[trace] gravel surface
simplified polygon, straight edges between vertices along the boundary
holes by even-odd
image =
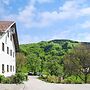
[[[0,84],[0,90],[24,90],[23,87],[24,89],[24,84],[17,84],[19,85],[13,84]]]
[[[11,84],[0,84],[0,90],[90,90],[90,84],[59,84],[49,83],[42,81],[36,78],[38,77],[34,76],[29,76],[29,80],[26,82],[23,83],[25,84],[17,84],[19,85]]]
[[[29,80],[28,82],[25,82],[25,86],[24,90],[90,90],[90,84],[59,84],[49,83],[42,81],[36,78],[38,77],[35,76],[31,76],[30,75]]]

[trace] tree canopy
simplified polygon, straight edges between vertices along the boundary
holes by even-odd
[[[54,40],[50,41],[44,41],[37,43],[28,44],[24,44],[20,45],[20,53],[22,54],[18,55],[17,54],[17,67],[21,69],[22,72],[23,66],[25,70],[26,69],[27,72],[33,72],[35,74],[39,73],[41,74],[50,75],[54,75],[59,77],[63,77],[62,76],[66,78],[72,75],[76,76],[78,75],[82,80],[84,76],[86,77],[88,76],[84,73],[83,69],[84,71],[88,66],[90,69],[90,59],[89,61],[90,55],[90,48],[89,50],[90,44],[88,43],[82,43],[70,40]],[[20,62],[22,62],[21,64],[19,67]],[[26,66],[28,68],[25,68]],[[84,79],[83,81],[85,81]],[[19,56],[21,57],[18,57]]]

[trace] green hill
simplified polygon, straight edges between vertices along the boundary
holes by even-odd
[[[71,49],[75,46],[79,44],[79,42],[70,40],[53,40],[51,41],[43,41],[38,43],[26,44],[20,45],[20,48],[21,52],[26,53],[24,54],[29,54],[30,50],[32,52],[33,51],[34,53],[34,50],[40,54],[40,51],[39,53],[37,49],[41,50],[42,52],[46,54],[51,52],[52,50],[56,50],[59,54],[60,50],[65,52],[69,50],[70,49]],[[33,49],[33,50],[32,51],[32,49]]]
[[[77,42],[77,41],[72,41],[72,40],[51,40],[51,41],[43,41],[38,43],[31,43],[31,44],[22,44],[22,45],[20,45],[20,53],[19,54],[17,54],[17,64],[18,66],[17,66],[17,71],[22,71],[22,72],[33,72],[34,74],[51,75],[52,76],[53,75],[57,76],[58,77],[59,76],[60,77],[60,76],[65,76],[66,77],[66,76],[70,76],[75,74],[75,72],[79,72],[74,70],[78,70],[80,68],[76,69],[76,67],[80,66],[81,67],[84,68],[84,66],[81,66],[79,64],[83,62],[83,63],[85,63],[85,61],[82,61],[83,60],[83,58],[86,58],[86,56],[83,56],[84,50],[85,47],[88,47],[90,49],[89,47],[90,47],[90,43],[89,42]],[[74,52],[74,48],[76,48],[79,47],[76,51],[76,53]],[[80,75],[79,75],[79,79],[80,79],[80,76],[83,76],[81,75],[81,72],[79,73]],[[74,67],[75,63],[77,63],[78,65]],[[83,44],[85,46],[84,48],[82,47]],[[82,58],[81,61],[79,61],[81,57]],[[73,63],[72,63],[72,61],[69,60],[74,60]],[[84,55],[88,55],[88,53]],[[65,67],[66,67],[66,71],[65,71]],[[87,49],[85,50],[86,53],[86,50],[89,50]],[[68,56],[67,58],[64,57]],[[77,59],[77,56],[78,56],[78,59]],[[74,59],[77,59],[77,60],[74,60]],[[77,52],[78,49],[79,51]],[[74,56],[73,58],[72,56]],[[70,59],[71,57],[72,59]],[[78,60],[78,62],[76,62]],[[72,65],[70,66],[70,64]],[[82,74],[84,74],[83,72]],[[80,50],[82,50],[80,51]],[[78,52],[80,52],[78,53]],[[70,56],[70,55],[72,55]],[[70,63],[68,64],[68,63]],[[75,79],[75,80],[77,80]],[[73,81],[71,80],[71,81]],[[83,50],[83,51],[82,51]],[[71,54],[70,53],[71,53]],[[69,54],[70,54],[70,55]],[[69,56],[68,55],[69,55]],[[74,56],[75,55],[75,56]],[[89,58],[89,57],[88,57]],[[68,59],[69,58],[69,59]],[[88,59],[87,59],[88,60]],[[68,61],[67,61],[68,60]],[[82,61],[82,62],[81,62]],[[74,64],[73,64],[74,63]],[[73,64],[73,65],[72,64]],[[84,65],[84,64],[83,64]],[[85,64],[86,65],[86,64]],[[68,65],[69,65],[69,66]],[[67,71],[68,71],[68,72]],[[67,73],[66,72],[67,72]],[[76,77],[76,76],[75,76]],[[82,79],[83,80],[83,79]],[[79,80],[80,81],[80,80]],[[82,82],[82,81],[81,82]]]
[[[62,63],[62,59],[64,55],[72,50],[72,48],[79,44],[80,43],[75,41],[69,40],[54,40],[50,41],[43,41],[38,43],[26,44],[20,45],[20,52],[24,54],[27,59],[29,67],[29,71],[31,71],[35,73],[38,72],[42,72],[47,73],[45,72],[52,73],[53,71],[51,72],[47,72],[49,71],[49,67],[47,67],[47,65],[50,66],[47,64],[49,64],[54,60],[56,60],[56,62]],[[60,65],[58,64],[58,66],[62,66]],[[42,64],[43,62],[43,66]],[[54,62],[53,63],[54,65]]]

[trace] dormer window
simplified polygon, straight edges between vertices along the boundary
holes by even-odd
[[[15,28],[13,26],[11,29],[11,34],[14,34],[15,32]]]

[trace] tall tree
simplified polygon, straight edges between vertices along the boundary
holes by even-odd
[[[17,53],[16,56],[16,71],[19,72],[28,72],[27,64],[27,60],[24,54],[22,53]]]
[[[69,75],[73,74],[74,75],[79,75],[79,77],[81,73],[82,74],[84,75],[84,82],[87,83],[87,77],[90,72],[90,48],[89,48],[85,46],[81,45],[73,49],[73,51],[66,55],[65,54],[64,60],[65,72],[69,74]],[[82,79],[83,81],[83,78]]]

